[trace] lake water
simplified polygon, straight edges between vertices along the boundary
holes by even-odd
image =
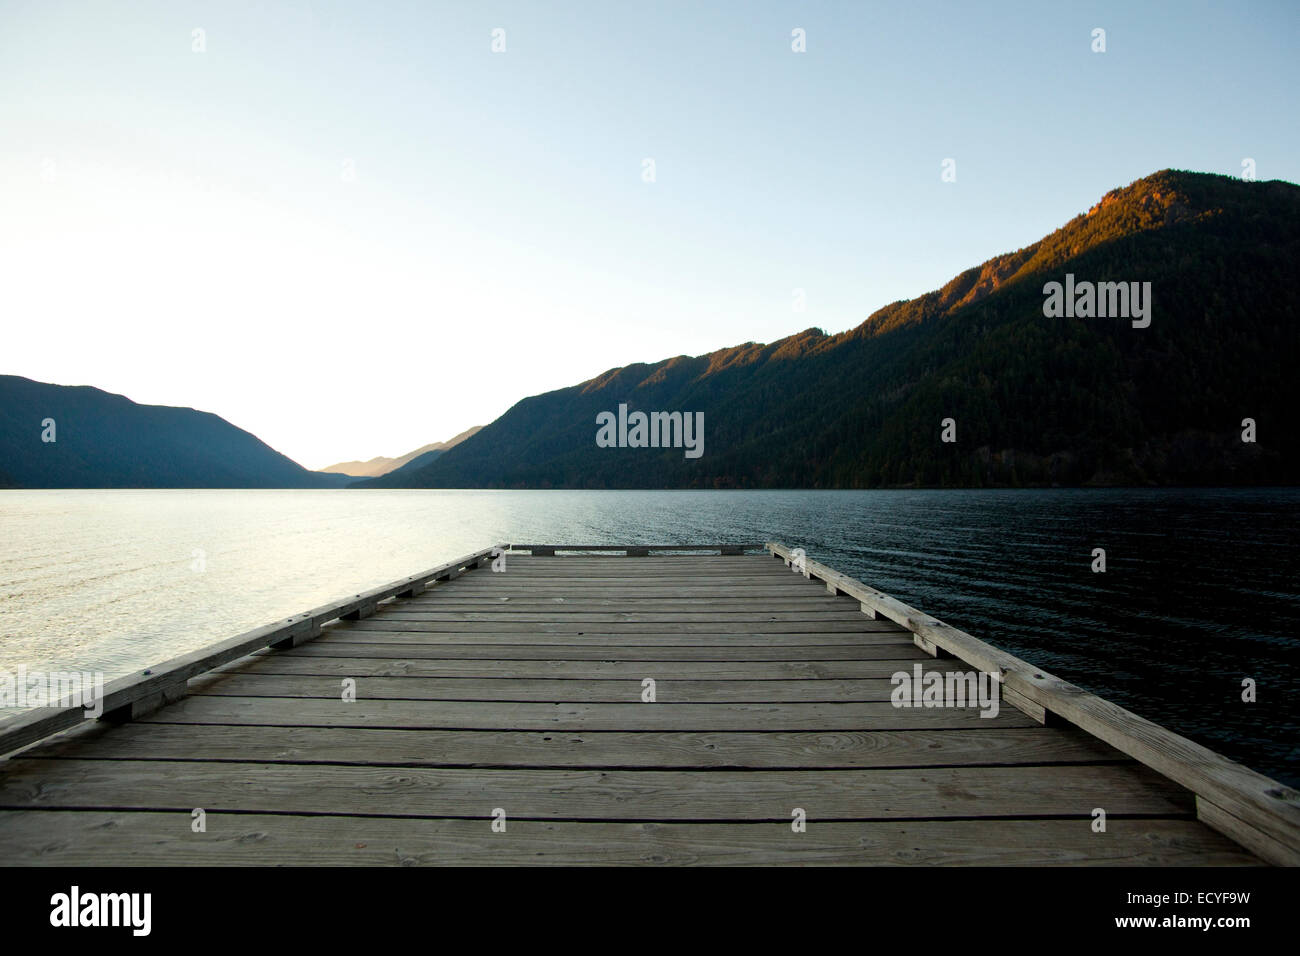
[[[780,540],[935,616],[1287,783],[1300,786],[1300,596],[1300,489],[1263,490],[753,491],[657,492],[517,491],[0,491],[0,670],[102,669],[108,679],[498,542],[654,543]],[[1092,573],[1092,549],[1106,548],[1107,572]],[[1257,681],[1258,701],[1240,700],[1244,677]]]

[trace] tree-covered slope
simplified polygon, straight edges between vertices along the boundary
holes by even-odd
[[[1300,187],[1284,182],[1248,182],[1209,174],[1163,171],[1107,194],[1096,206],[1034,244],[967,271],[936,292],[881,308],[855,330],[829,337],[814,328],[769,345],[748,344],[710,354],[617,368],[585,383],[523,400],[482,431],[426,466],[358,485],[429,487],[865,487],[907,485],[1294,483],[1300,475],[1292,366],[1300,344],[1296,291],[1300,284]],[[596,415],[624,404],[638,410],[704,412],[704,456],[688,460],[679,449],[597,448]],[[1151,326],[1137,329],[1125,318],[1045,318],[1044,284],[1067,275],[1089,282],[1151,282]],[[1241,442],[1242,419],[1256,420],[1258,442]],[[955,419],[957,442],[940,442],[941,421]]]

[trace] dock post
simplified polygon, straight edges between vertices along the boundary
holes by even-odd
[[[184,698],[188,693],[188,681],[181,681],[176,683],[165,685],[157,691],[129,702],[111,710],[107,710],[98,718],[102,721],[113,723],[124,723],[148,715],[177,700]]]
[[[313,625],[312,627],[295,631],[276,641],[269,644],[270,648],[277,650],[286,649],[298,646],[321,635],[323,629],[318,625]]]
[[[339,619],[352,621],[364,619],[373,615],[377,609],[377,602],[369,602],[341,615]]]

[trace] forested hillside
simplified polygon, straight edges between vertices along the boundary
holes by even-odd
[[[940,290],[882,308],[850,332],[829,336],[814,328],[766,346],[750,343],[714,353],[617,368],[580,385],[525,399],[481,432],[428,464],[363,486],[651,488],[658,487],[840,487],[1069,484],[1216,484],[1295,483],[1299,476],[1293,364],[1300,348],[1296,290],[1300,284],[1300,187],[1284,182],[1247,182],[1222,176],[1166,170],[1111,192],[1093,207],[1031,246],[999,256],[956,277]],[[697,460],[678,449],[596,447],[596,415],[624,404],[642,411],[704,412],[706,450]],[[1151,282],[1151,323],[1140,329],[1124,318],[1049,318],[1044,315],[1044,285],[1070,274],[1083,282]],[[1256,421],[1257,443],[1240,440],[1245,417]],[[956,442],[941,442],[941,422],[955,420]]]

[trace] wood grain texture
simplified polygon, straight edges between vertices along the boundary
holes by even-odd
[[[995,840],[987,821],[811,822],[806,833],[794,834],[788,823],[724,824],[578,823],[508,819],[506,833],[492,833],[486,819],[396,819],[350,817],[208,814],[207,833],[191,834],[189,814],[113,812],[55,813],[0,811],[0,841],[13,865],[86,866],[112,859],[115,865],[174,865],[178,859],[208,866],[322,865],[337,866],[510,866],[533,865],[670,866],[816,865],[821,866],[1083,866],[1238,866],[1258,863],[1233,843],[1194,821],[1159,819],[1112,819],[1105,834],[1094,834],[1074,820],[998,820]]]
[[[439,660],[350,657],[323,657],[316,654],[281,653],[256,656],[228,666],[222,672],[339,677],[356,677],[539,678],[589,680],[612,679],[640,679],[647,676],[665,680],[759,681],[795,679],[822,679],[839,680],[888,678],[900,670],[909,670],[919,656],[873,659],[809,661],[686,661],[568,660],[560,658],[544,660],[443,659]]]
[[[1118,752],[1082,733],[1042,734],[1031,728],[973,727],[959,733],[942,730],[810,732],[686,732],[410,730],[317,727],[223,726],[217,734],[204,725],[134,723],[115,727],[99,725],[78,736],[50,741],[24,753],[24,757],[75,757],[83,759],[207,760],[429,766],[660,768],[827,768],[1130,762]]]
[[[699,821],[790,821],[793,808],[804,808],[810,820],[859,819],[924,819],[1023,816],[1071,817],[1088,830],[1093,808],[1103,806],[1110,815],[1190,816],[1194,811],[1187,793],[1140,765],[1085,765],[764,771],[760,770],[462,769],[325,765],[61,759],[57,761],[18,759],[0,781],[0,808],[123,809],[325,813],[441,817],[489,817],[495,807],[504,807],[508,815],[535,819]]]
[[[889,701],[894,686],[888,678],[846,680],[822,678],[715,681],[671,678],[658,674],[653,665],[646,665],[640,675],[619,679],[549,678],[502,677],[478,678],[280,675],[256,673],[226,673],[203,686],[196,694],[226,696],[299,697],[339,699],[346,679],[358,699],[442,701],[528,701],[574,703],[618,703],[641,702],[644,680],[654,680],[655,702],[663,706],[678,703]]]
[[[417,636],[390,632],[373,635],[329,636],[286,652],[303,656],[365,657],[398,660],[472,659],[517,660],[670,661],[679,662],[705,661],[730,662],[873,660],[902,658],[916,649],[910,642],[894,642],[866,645],[850,643],[844,644],[754,645],[737,641],[724,644],[674,645],[666,644],[650,645],[627,640],[579,645],[564,643],[523,645],[505,642],[477,641],[473,643],[422,643]],[[918,651],[917,661],[924,658]]]
[[[727,703],[705,704],[487,702],[383,700],[362,699],[349,703],[336,699],[202,696],[196,694],[142,719],[146,722],[302,726],[367,727],[520,730],[734,730],[741,731],[854,730],[964,728],[993,724],[1010,727],[1034,726],[1034,722],[1015,711],[1003,711],[990,721],[969,708],[899,709],[886,702],[812,703]]]

